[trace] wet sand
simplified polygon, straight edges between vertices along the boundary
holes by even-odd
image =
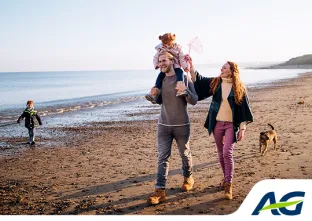
[[[209,137],[207,131],[203,126],[207,113],[210,100],[202,101],[189,109],[191,121],[191,146],[193,157],[195,186],[193,190],[184,194],[179,190],[183,180],[181,173],[181,162],[175,143],[173,148],[167,185],[167,201],[156,206],[149,206],[145,203],[147,198],[153,192],[156,176],[157,154],[156,142],[157,120],[91,123],[86,127],[65,127],[53,129],[54,138],[45,138],[38,136],[38,146],[32,147],[21,143],[27,141],[27,137],[5,139],[14,145],[8,148],[20,148],[14,155],[0,157],[0,214],[121,214],[125,215],[136,214],[179,214],[183,215],[202,214],[229,214],[236,211],[255,183],[264,179],[311,179],[312,162],[310,158],[312,151],[312,112],[312,73],[301,75],[297,78],[279,81],[266,88],[250,88],[248,91],[255,122],[248,125],[245,140],[237,144],[234,151],[235,171],[233,182],[233,201],[223,200],[223,193],[218,190],[218,185],[223,176],[218,162],[216,149],[213,137]],[[264,157],[259,155],[259,132],[269,129],[268,123],[272,124],[277,132],[279,145],[277,150],[273,151],[273,143]],[[158,110],[152,109],[141,114],[154,115]],[[57,145],[47,145],[50,143],[57,143]],[[57,136],[65,133],[68,136]],[[6,151],[3,146],[0,151]]]

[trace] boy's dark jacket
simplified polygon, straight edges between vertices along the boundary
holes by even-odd
[[[232,88],[228,97],[228,101],[230,105],[232,111],[235,140],[237,137],[237,133],[241,122],[246,122],[247,124],[253,121],[253,116],[250,107],[247,94],[245,94],[241,103],[242,104],[236,104],[235,102],[233,89]],[[206,120],[204,126],[208,129],[209,135],[212,133],[216,124],[216,119],[221,103],[222,99],[222,95],[221,82],[217,88],[215,93],[212,98],[212,100]],[[196,74],[196,80],[194,83],[195,90],[198,95],[198,101],[205,99],[213,95],[210,88],[210,84],[213,78],[209,78],[201,76],[197,71]]]
[[[28,128],[33,128],[38,125],[35,124],[34,118],[36,117],[37,121],[38,121],[39,125],[42,125],[42,123],[41,119],[36,110],[33,109],[31,110],[27,108],[26,108],[21,116],[18,118],[17,123],[21,123],[19,122],[25,118],[25,127]]]

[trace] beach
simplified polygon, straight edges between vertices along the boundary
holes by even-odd
[[[265,179],[311,179],[312,162],[310,158],[312,151],[312,112],[312,73],[306,73],[294,78],[277,81],[265,87],[253,87],[248,89],[249,100],[255,121],[247,126],[246,135],[244,140],[236,144],[234,152],[235,169],[233,183],[233,201],[223,200],[223,193],[218,188],[223,175],[218,160],[214,140],[203,126],[206,119],[210,100],[201,101],[196,105],[189,108],[191,123],[191,138],[190,142],[193,158],[195,186],[193,190],[183,194],[180,189],[183,182],[181,163],[176,144],[173,144],[167,188],[167,201],[155,206],[146,205],[146,198],[153,192],[155,183],[157,164],[157,120],[118,121],[110,122],[91,122],[86,126],[76,126],[56,127],[53,131],[54,136],[47,138],[38,135],[38,146],[32,147],[24,145],[23,150],[13,154],[0,156],[0,214],[80,214],[93,215],[97,214],[144,215],[212,215],[231,214],[237,210],[253,186],[258,182]],[[259,133],[270,129],[268,122],[275,127],[278,138],[278,149],[274,151],[272,142],[265,157],[259,155]],[[156,115],[159,111],[159,107],[145,110],[128,117],[137,117],[134,115]],[[7,141],[13,143],[26,141],[27,137],[14,138],[8,137]],[[49,142],[58,144],[50,146]],[[7,151],[3,147],[0,151]],[[14,145],[8,148],[14,149]]]

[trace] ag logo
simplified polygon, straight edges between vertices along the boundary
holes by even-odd
[[[297,191],[288,193],[281,198],[279,203],[276,203],[276,200],[274,192],[269,192],[263,196],[263,197],[253,212],[252,215],[259,215],[260,211],[271,210],[272,215],[281,215],[281,214],[293,216],[294,215],[299,215],[301,212],[302,207],[303,203],[303,200],[299,200],[287,202],[290,199],[294,197],[304,197],[305,193],[306,192]],[[285,207],[291,206],[293,205],[297,205],[296,206],[294,210],[289,210]],[[269,199],[269,201],[270,205],[264,207],[264,206]]]

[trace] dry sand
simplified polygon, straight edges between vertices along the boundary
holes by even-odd
[[[50,148],[44,145],[31,148],[27,146],[23,152],[10,156],[0,157],[0,214],[180,214],[184,215],[199,214],[230,214],[237,210],[255,183],[264,179],[311,179],[312,163],[311,159],[312,129],[312,118],[311,114],[312,106],[312,72],[296,78],[277,82],[266,88],[255,89],[249,89],[249,96],[255,122],[248,125],[245,140],[237,144],[234,152],[235,162],[235,171],[233,183],[233,201],[222,200],[223,194],[217,187],[222,177],[222,173],[217,159],[217,155],[213,136],[209,137],[206,130],[203,126],[209,104],[208,100],[200,102],[195,106],[189,108],[191,120],[191,147],[193,156],[195,184],[193,192],[183,193],[179,190],[183,180],[181,173],[181,162],[175,143],[173,148],[167,185],[167,201],[159,205],[149,206],[145,203],[155,184],[157,157],[156,139],[157,121],[116,122],[108,123],[92,123],[90,127],[76,128],[61,128],[70,136],[61,138],[62,145]],[[279,144],[278,150],[274,151],[271,143],[266,156],[261,157],[258,151],[259,145],[258,137],[261,131],[269,129],[268,122],[276,128]],[[304,100],[304,104],[297,103]]]

